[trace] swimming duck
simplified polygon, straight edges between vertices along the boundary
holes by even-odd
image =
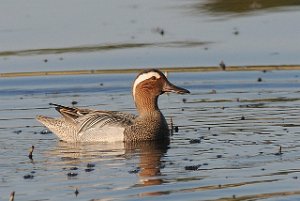
[[[36,119],[44,125],[55,134],[63,141],[72,142],[101,142],[132,141],[140,141],[165,139],[169,137],[169,128],[164,116],[159,109],[157,102],[160,95],[166,92],[171,92],[181,94],[191,93],[184,88],[178,87],[169,82],[165,75],[160,71],[156,69],[151,69],[149,70],[145,70],[138,74],[133,84],[132,91],[133,98],[138,112],[138,115],[129,114],[120,112],[84,109],[73,107],[68,107],[56,104],[51,104],[55,106],[55,109],[63,116],[59,118],[48,117],[39,115]]]

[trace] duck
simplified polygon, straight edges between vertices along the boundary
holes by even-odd
[[[133,142],[155,140],[161,140],[169,138],[170,132],[166,119],[158,107],[158,97],[165,93],[187,94],[191,92],[184,88],[173,85],[159,69],[146,69],[139,73],[134,80],[132,87],[132,94],[138,115],[116,111],[97,110],[82,108],[64,106],[62,105],[51,103],[61,115],[61,117],[56,118],[39,115],[35,118],[58,137],[61,141],[70,142],[127,142]]]

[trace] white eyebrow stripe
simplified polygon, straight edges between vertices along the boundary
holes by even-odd
[[[133,96],[135,100],[135,93],[137,85],[146,80],[154,76],[155,77],[158,79],[162,76],[158,75],[160,74],[156,72],[150,72],[142,74],[135,80],[133,87]]]

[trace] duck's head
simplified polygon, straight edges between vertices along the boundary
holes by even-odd
[[[174,85],[174,84],[170,83],[164,74],[160,71],[156,69],[148,69],[150,70],[145,70],[139,74],[137,76],[133,84],[133,95],[135,102],[139,98],[144,98],[148,97],[149,98],[153,97],[153,98],[157,99],[158,96],[166,92],[170,92],[174,93],[183,94],[190,93],[188,90]]]

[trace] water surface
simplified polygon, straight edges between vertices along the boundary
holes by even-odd
[[[192,91],[191,95],[164,95],[159,98],[160,106],[168,121],[172,118],[174,125],[180,129],[171,136],[170,143],[104,144],[71,144],[60,142],[53,134],[45,132],[44,128],[34,119],[37,114],[58,116],[57,112],[47,104],[51,102],[68,105],[77,100],[77,106],[121,111],[136,113],[130,92],[131,82],[136,74],[93,75],[14,78],[0,78],[0,91],[0,200],[7,200],[11,191],[16,191],[16,200],[250,200],[296,200],[300,199],[299,182],[300,172],[299,115],[300,99],[299,92],[300,84],[299,79],[300,71],[273,71],[271,72],[225,72],[203,73],[169,73],[169,80]],[[33,161],[28,158],[28,150],[34,144]],[[278,152],[281,145],[282,153]],[[76,188],[79,193],[76,198]]]
[[[60,115],[47,103],[55,103],[100,109],[136,113],[131,94],[131,84],[136,75],[130,74],[52,76],[0,78],[0,200],[8,200],[10,192],[16,191],[16,200],[224,200],[299,200],[300,155],[299,130],[300,83],[299,79],[300,71],[221,72],[206,73],[169,73],[169,80],[192,91],[191,95],[164,95],[158,100],[168,122],[173,121],[179,132],[174,131],[169,143],[103,144],[71,144],[61,142],[34,119],[37,114],[52,116]],[[0,7],[0,73],[17,72],[123,69],[157,67],[218,66],[222,59],[227,66],[238,65],[278,65],[299,64],[299,2],[291,0],[236,1],[232,0],[148,1],[117,0],[105,1],[94,0],[84,1],[31,1],[4,0]],[[31,146],[35,147],[32,160],[27,156]]]

